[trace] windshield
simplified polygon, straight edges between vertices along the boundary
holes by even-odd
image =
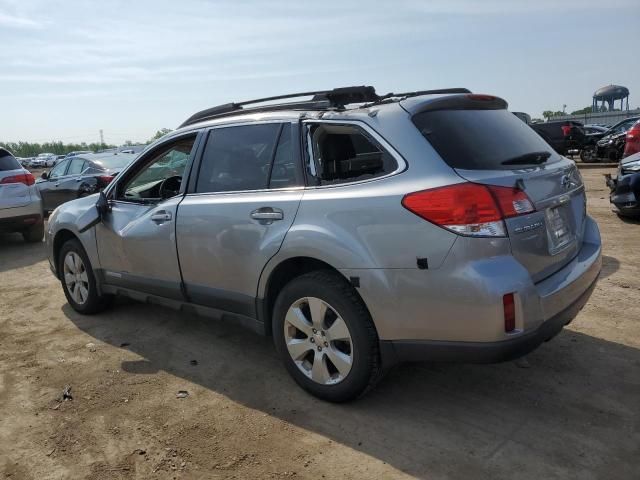
[[[524,165],[539,165],[557,160],[558,157],[553,150],[533,129],[506,110],[450,110],[428,111],[413,116],[413,122],[446,163],[453,168],[473,170],[495,170],[520,168]]]

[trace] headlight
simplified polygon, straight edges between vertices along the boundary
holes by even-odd
[[[622,164],[621,163],[621,167],[623,172],[640,172],[640,159],[628,163]]]

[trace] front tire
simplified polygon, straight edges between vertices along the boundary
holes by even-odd
[[[112,299],[111,295],[99,295],[95,276],[88,257],[80,242],[76,239],[69,239],[62,247],[59,255],[58,268],[63,290],[69,304],[76,311],[83,314],[93,314],[102,311],[110,305]]]
[[[382,373],[377,333],[368,311],[352,286],[338,273],[323,270],[308,273],[296,278],[284,287],[278,296],[274,307],[272,327],[275,345],[289,373],[300,386],[315,396],[331,402],[343,402],[352,400],[362,395],[376,384]]]

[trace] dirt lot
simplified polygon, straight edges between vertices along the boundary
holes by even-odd
[[[316,400],[297,388],[278,361],[269,340],[227,324],[126,301],[104,315],[84,318],[67,307],[61,288],[48,269],[43,245],[26,245],[17,234],[0,237],[0,473],[11,479],[123,478],[401,478],[458,479],[640,478],[640,224],[622,221],[610,211],[601,170],[582,170],[588,184],[589,208],[600,224],[604,242],[604,269],[592,299],[568,329],[527,357],[530,367],[509,363],[488,366],[419,364],[397,367],[369,396],[348,405],[332,405]],[[73,400],[57,402],[66,384],[72,387]],[[179,389],[189,391],[188,398],[175,398]]]

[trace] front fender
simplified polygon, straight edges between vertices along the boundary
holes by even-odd
[[[45,239],[49,261],[54,271],[57,267],[55,260],[55,256],[56,238],[63,232],[68,232],[78,239],[81,243],[87,254],[91,263],[92,268],[100,268],[99,259],[97,253],[95,232],[95,228],[91,228],[80,234],[79,225],[82,218],[91,215],[92,210],[96,211],[95,206],[98,195],[92,195],[64,203],[53,212],[49,218]]]

